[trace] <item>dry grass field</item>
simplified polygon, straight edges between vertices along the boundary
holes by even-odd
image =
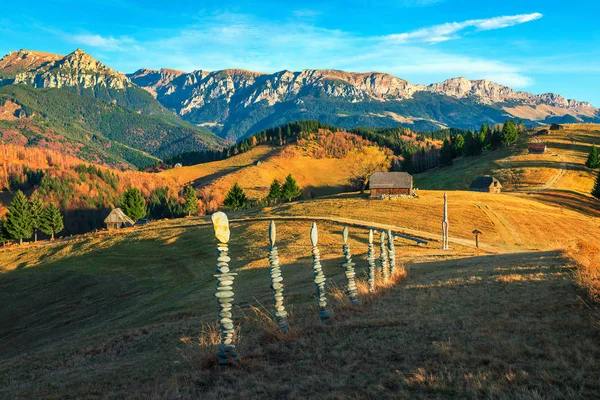
[[[360,279],[362,305],[354,310],[343,298],[340,223],[319,221],[321,248],[333,318],[331,326],[320,326],[315,308],[307,220],[278,221],[279,248],[292,330],[289,335],[277,334],[269,315],[271,297],[266,256],[268,220],[232,222],[232,265],[239,274],[234,284],[236,295],[234,312],[242,363],[226,370],[215,365],[215,324],[217,309],[213,296],[215,251],[212,230],[206,218],[163,221],[144,227],[67,242],[18,248],[0,252],[0,302],[12,305],[0,311],[0,398],[161,398],[288,397],[303,398],[392,397],[411,398],[464,397],[521,398],[526,399],[591,397],[600,392],[599,333],[595,313],[573,280],[573,270],[558,248],[576,239],[560,228],[598,229],[598,218],[587,221],[582,213],[529,199],[526,195],[489,195],[465,192],[451,192],[449,209],[453,252],[439,251],[439,239],[422,246],[398,239],[396,253],[409,275],[374,295],[365,294],[366,229],[351,227],[350,242]],[[276,216],[331,216],[393,225],[435,240],[441,217],[441,192],[422,191],[419,199],[396,201],[373,201],[353,195],[281,205],[263,211]],[[483,231],[485,247],[478,256],[469,233],[473,226]],[[231,219],[252,219],[258,212],[231,213]],[[523,223],[515,213],[524,208],[530,217]],[[486,211],[477,207],[483,202],[490,208]]]
[[[418,186],[449,190],[450,251],[440,250],[443,190],[419,190],[419,198],[382,201],[351,193],[230,213],[232,266],[239,274],[234,281],[236,338],[242,361],[229,369],[216,366],[216,321],[218,308],[213,295],[216,252],[212,229],[208,217],[153,222],[148,226],[90,235],[69,241],[20,246],[0,251],[0,303],[8,306],[0,309],[0,398],[102,399],[343,398],[481,398],[508,399],[595,398],[600,396],[600,313],[593,300],[599,298],[598,250],[600,246],[600,207],[585,192],[592,174],[581,166],[598,128],[570,126],[547,137],[552,153],[533,157],[523,153],[524,140],[513,149],[490,153],[474,160],[457,160],[455,167],[428,172],[417,178]],[[226,187],[238,179],[252,197],[261,197],[271,180],[292,173],[301,186],[322,189],[319,195],[337,191],[345,178],[343,160],[314,160],[314,167],[300,156],[291,157],[264,146],[228,160],[162,172],[170,179]],[[428,240],[426,246],[398,238],[395,253],[408,274],[380,286],[375,294],[366,293],[367,225],[391,229]],[[268,216],[277,217],[278,243],[291,329],[288,335],[278,333],[271,318],[271,294],[267,257]],[[328,218],[317,222],[332,321],[327,327],[318,322],[311,268],[309,233],[312,218]],[[358,274],[361,306],[352,308],[345,299],[340,230],[350,224],[350,242]],[[487,172],[506,173],[509,193],[489,194],[464,191],[468,176]],[[473,228],[483,232],[481,250],[474,249]]]
[[[225,194],[236,181],[242,186],[249,198],[258,199],[266,196],[271,182],[276,178],[282,183],[288,174],[292,174],[299,184],[306,198],[344,192],[348,184],[349,172],[349,163],[348,159],[326,158],[316,159],[305,155],[295,150],[295,145],[290,145],[283,150],[264,145],[258,146],[247,152],[224,160],[163,171],[160,175],[176,177],[181,184],[190,182],[195,186],[207,186]],[[260,160],[260,165],[255,164]]]
[[[563,130],[550,131],[549,135],[536,136],[534,132],[520,138],[516,145],[499,151],[490,152],[481,156],[457,159],[453,166],[436,169],[415,176],[415,186],[425,189],[467,190],[471,181],[478,175],[494,175],[502,182],[505,191],[521,191],[532,192],[551,189],[572,191],[588,195],[592,189],[597,173],[584,166],[592,144],[600,145],[600,124],[573,124],[564,126]],[[545,142],[549,150],[544,154],[528,154],[527,145],[532,142]]]

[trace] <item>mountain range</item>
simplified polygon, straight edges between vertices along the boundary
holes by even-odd
[[[587,102],[568,99],[552,92],[538,95],[518,91],[489,81],[455,78],[429,85],[414,84],[389,74],[373,72],[357,73],[334,70],[311,70],[262,73],[236,69],[185,72],[166,68],[158,70],[141,69],[131,74],[116,71],[79,49],[65,56],[28,50],[11,52],[0,60],[0,98],[5,104],[9,99],[18,109],[27,108],[54,127],[61,114],[65,116],[59,123],[93,131],[95,135],[134,151],[141,151],[152,157],[163,158],[179,152],[218,147],[264,129],[296,120],[313,119],[347,128],[362,126],[380,127],[402,125],[417,130],[435,130],[447,127],[476,128],[483,123],[502,123],[508,118],[522,119],[528,126],[557,122],[600,122],[600,111]],[[75,95],[96,99],[93,108],[105,114],[102,123],[88,124],[71,110],[60,110],[60,104],[40,101],[40,97],[55,96],[63,88]],[[134,162],[126,157],[113,154],[114,160],[139,166],[148,162]],[[76,135],[83,146],[93,146],[84,133],[80,132]],[[32,103],[33,92],[6,87],[34,87],[38,100]],[[118,124],[109,123],[115,114],[122,114]],[[114,132],[111,126],[119,125],[120,132]],[[145,125],[150,132],[132,124]],[[52,114],[43,108],[52,105]],[[24,101],[21,97],[29,97],[29,105]]]

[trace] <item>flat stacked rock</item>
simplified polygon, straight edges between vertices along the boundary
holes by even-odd
[[[389,267],[390,275],[393,279],[394,278],[396,267],[396,255],[394,241],[394,236],[391,230],[388,230],[388,249]]]
[[[380,242],[380,263],[381,273],[383,280],[388,280],[389,276],[389,267],[388,260],[387,249],[385,241],[386,239],[386,235],[385,231],[381,231]]]
[[[373,241],[373,229],[369,229],[369,238],[367,258],[368,266],[368,284],[369,292],[375,292],[375,284],[376,258],[374,246]]]
[[[228,264],[231,260],[228,254],[229,228],[227,216],[221,212],[216,212],[211,217],[217,240],[217,253],[218,253],[216,274],[214,276],[218,279],[217,291],[213,294],[217,299],[221,309],[219,316],[221,343],[217,351],[218,363],[221,365],[228,365],[235,361],[240,361],[233,342],[234,328],[232,317],[232,303],[234,299],[233,284],[234,279],[237,274],[231,272]]]
[[[326,308],[327,304],[325,289],[325,285],[326,279],[323,273],[321,264],[320,263],[320,253],[317,246],[318,242],[318,236],[317,225],[313,222],[311,230],[311,237],[313,261],[314,281],[316,288],[317,300],[319,308],[319,313],[322,323],[328,323],[330,319],[330,315]]]
[[[348,285],[347,287],[346,294],[353,305],[359,305],[358,299],[357,297],[358,291],[356,286],[355,277],[354,263],[352,261],[350,246],[347,242],[348,238],[348,228],[344,227],[342,234],[344,244],[343,244],[342,248],[344,255],[345,260],[342,266],[344,268],[346,277],[348,281]]]
[[[271,287],[273,291],[275,311],[274,312],[274,316],[277,324],[282,332],[286,333],[288,330],[287,312],[284,306],[283,299],[284,301],[283,290],[284,287],[282,282],[283,280],[281,273],[279,261],[278,251],[275,245],[276,239],[276,229],[274,221],[271,221],[269,229],[270,250],[268,258],[270,265]]]

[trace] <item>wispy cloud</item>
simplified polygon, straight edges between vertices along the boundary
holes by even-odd
[[[123,37],[117,38],[111,36],[107,37],[102,36],[97,34],[79,34],[70,36],[70,41],[74,43],[104,50],[123,50],[126,46],[134,44],[136,42],[131,38],[127,37]]]
[[[485,31],[505,28],[542,18],[542,13],[533,13],[529,14],[524,14],[509,16],[503,16],[485,19],[474,19],[461,22],[451,22],[424,28],[408,32],[384,36],[383,39],[394,43],[407,43],[414,42],[437,43],[460,38],[460,34],[473,29],[476,31]]]
[[[144,40],[142,36],[138,38],[104,36],[92,33],[87,33],[67,36],[71,42],[91,47],[109,54],[114,67],[129,72],[142,67],[158,68],[167,67],[190,71],[196,69],[216,70],[235,67],[267,72],[289,69],[317,68],[388,72],[402,77],[433,81],[455,76],[465,76],[469,78],[485,78],[518,88],[528,86],[532,81],[518,67],[500,61],[458,54],[432,45],[461,37],[468,32],[486,31],[505,28],[541,18],[541,14],[537,13],[453,22],[386,36],[360,36],[350,32],[319,27],[309,21],[265,21],[246,14],[223,13],[207,16],[198,23],[170,33],[161,31],[158,39]],[[298,10],[309,16],[308,11]]]

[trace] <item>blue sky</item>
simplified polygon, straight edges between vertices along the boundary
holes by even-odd
[[[600,106],[600,31],[598,24],[600,5],[595,1],[525,1],[410,0],[278,1],[270,0],[237,2],[227,1],[150,1],[114,0],[74,2],[61,0],[43,1],[30,0],[26,6],[18,2],[3,4],[0,19],[0,54],[22,48],[65,54],[79,47],[117,70],[131,72],[142,67],[153,68],[169,67],[182,70],[239,68],[267,72],[313,68],[329,68],[353,71],[374,71],[390,73],[414,83],[427,84],[458,76],[474,79],[487,79],[519,89],[536,93],[553,92]]]

